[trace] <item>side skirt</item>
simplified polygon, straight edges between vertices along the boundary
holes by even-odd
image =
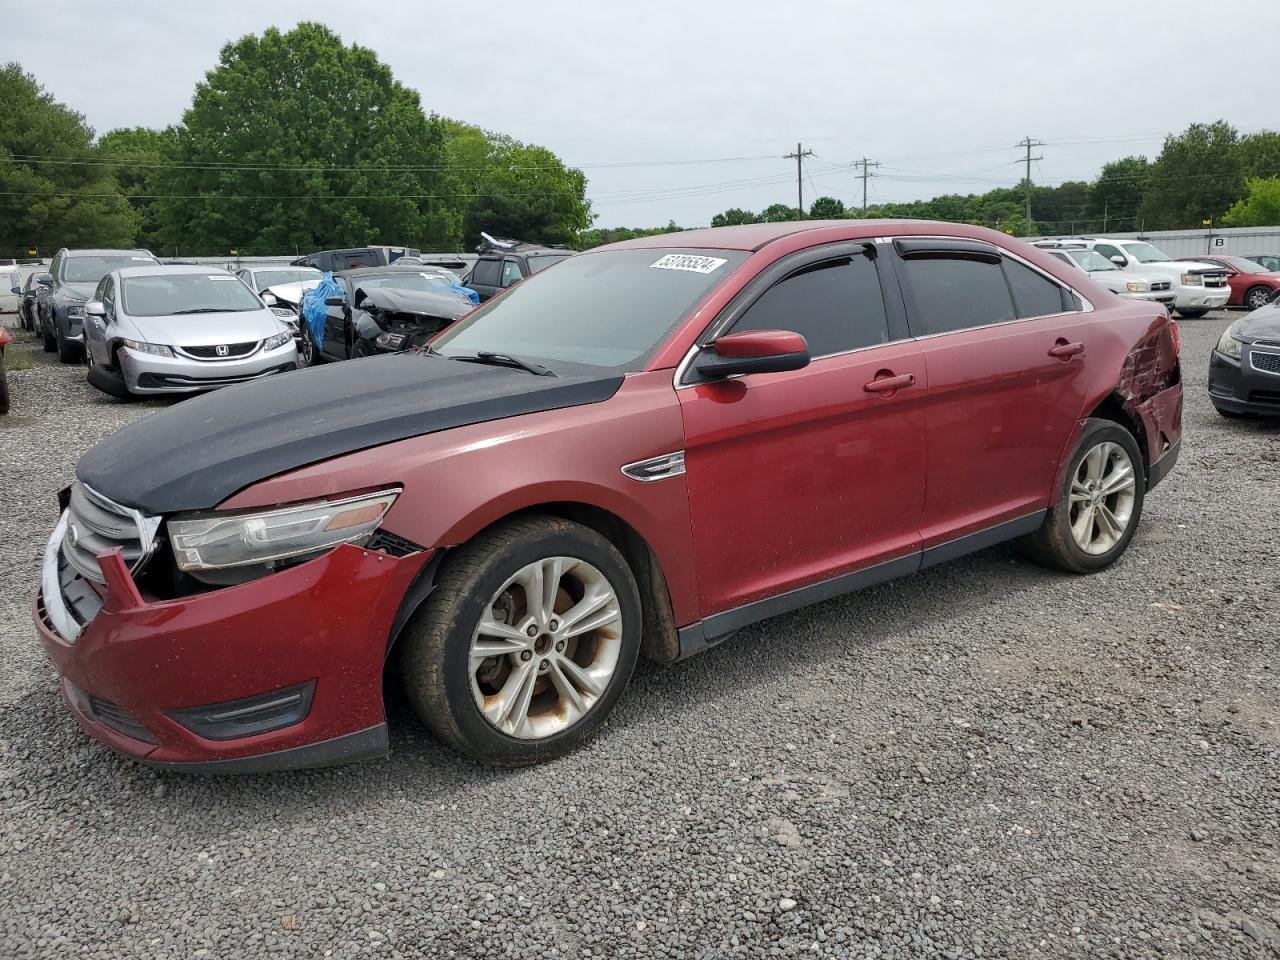
[[[936,545],[925,550],[724,611],[679,629],[678,634],[679,651],[676,660],[682,660],[716,646],[742,627],[893,579],[1032,533],[1041,526],[1048,511],[1042,510]]]

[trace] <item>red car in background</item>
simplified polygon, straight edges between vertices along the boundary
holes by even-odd
[[[95,738],[146,763],[199,772],[246,772],[332,763],[387,753],[383,679],[403,684],[417,713],[442,741],[483,762],[518,766],[562,755],[597,730],[626,688],[638,655],[669,663],[714,647],[746,625],[1015,538],[1033,560],[1079,574],[1103,570],[1124,554],[1138,526],[1145,496],[1174,467],[1180,448],[1182,397],[1176,328],[1160,305],[1116,298],[1073,267],[992,229],[922,221],[843,220],[746,225],[635,239],[574,256],[505,290],[418,350],[266,378],[185,402],[130,424],[83,456],[46,552],[33,618],[74,715]]]
[[[1243,306],[1252,311],[1266,304],[1280,289],[1280,272],[1268,271],[1266,267],[1244,257],[1211,255],[1184,258],[1180,260],[1217,264],[1228,270],[1228,283],[1231,291],[1227,306]]]

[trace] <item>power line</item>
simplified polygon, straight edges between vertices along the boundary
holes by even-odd
[[[867,208],[867,192],[868,180],[878,175],[870,172],[871,167],[878,167],[881,165],[879,161],[871,161],[865,156],[859,161],[854,161],[851,166],[861,166],[863,172],[858,176],[862,181],[862,208],[865,212]]]

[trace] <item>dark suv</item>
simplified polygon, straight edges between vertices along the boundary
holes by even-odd
[[[382,266],[394,263],[402,257],[420,257],[422,253],[417,248],[385,246],[368,246],[368,247],[321,251],[304,256],[292,261],[292,266],[308,266],[326,272],[337,272],[365,267]]]
[[[538,271],[561,261],[575,253],[569,249],[486,237],[477,250],[479,257],[463,281],[464,285],[477,291],[482,302]]]
[[[36,311],[45,351],[57,351],[62,363],[77,363],[83,358],[85,304],[103,277],[116,268],[159,263],[148,250],[70,250],[63,248],[53,257],[48,273],[36,275],[37,288]]]

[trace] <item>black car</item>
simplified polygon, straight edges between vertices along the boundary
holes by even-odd
[[[477,249],[479,257],[463,280],[465,285],[477,291],[482,302],[538,271],[572,256],[574,252],[565,248],[495,238],[483,235],[483,241]]]
[[[445,273],[426,266],[388,266],[345,271],[333,276],[344,288],[343,294],[325,299],[325,322],[320,357],[327,360],[342,360],[381,353],[395,352],[419,345],[474,308],[470,299],[454,290],[452,281]]]
[[[38,288],[37,273],[33,273],[28,275],[21,287],[17,286],[11,287],[11,292],[19,298],[19,302],[17,310],[21,327],[27,331],[36,331],[36,308]]]
[[[84,332],[84,304],[91,297],[102,278],[116,268],[159,263],[148,250],[70,250],[63,248],[53,257],[48,273],[36,274],[37,292],[37,314],[45,351],[56,351],[62,363],[77,363],[83,358]]]
[[[309,266],[324,272],[337,272],[368,267],[389,265],[402,257],[420,258],[421,252],[417,248],[372,245],[367,247],[320,251],[295,259],[291,264],[295,266]]]
[[[1251,260],[1259,264],[1269,271],[1280,272],[1280,254],[1260,254],[1245,257],[1245,259]]]
[[[1237,417],[1251,414],[1280,417],[1280,294],[1268,303],[1232,323],[1224,332],[1211,354],[1208,385],[1210,400],[1221,415],[1228,417]]]

